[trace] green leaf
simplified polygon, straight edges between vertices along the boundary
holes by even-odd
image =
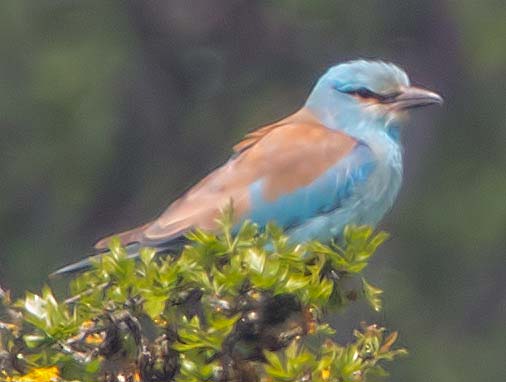
[[[142,248],[139,252],[139,256],[143,264],[147,266],[148,265],[149,265],[155,256],[156,254],[156,250],[153,248]]]
[[[381,311],[382,307],[381,295],[383,292],[382,290],[369,284],[364,278],[362,278],[362,282],[363,292],[366,299],[373,309],[378,312]]]
[[[260,253],[252,249],[251,249],[246,252],[246,254],[244,260],[249,268],[254,272],[261,273],[263,273],[266,262],[266,254],[261,252]]]
[[[23,336],[23,339],[26,345],[30,348],[35,348],[40,346],[44,344],[45,343],[52,342],[51,339],[46,336],[33,334],[34,335],[27,335]]]

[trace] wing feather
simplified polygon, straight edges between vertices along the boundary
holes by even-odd
[[[317,207],[308,209],[312,214],[325,209],[325,201],[318,201],[312,193],[301,191],[315,183],[344,158],[357,146],[357,141],[344,133],[326,128],[307,109],[302,109],[288,118],[262,128],[247,135],[244,140],[234,147],[236,154],[225,164],[211,173],[169,206],[159,217],[149,224],[133,231],[135,235],[125,235],[125,239],[134,239],[142,245],[159,246],[183,235],[194,228],[213,230],[217,229],[216,218],[220,215],[220,210],[232,202],[234,207],[234,216],[238,222],[247,218],[258,217],[262,221],[276,213],[287,215],[287,219],[280,219],[292,222],[300,218],[296,205],[290,205],[294,202],[300,207],[301,200]],[[293,194],[297,195],[302,192],[302,198],[288,198]],[[99,248],[105,246],[108,240],[99,241]],[[262,215],[264,204],[271,209]],[[324,192],[329,189],[324,187]]]

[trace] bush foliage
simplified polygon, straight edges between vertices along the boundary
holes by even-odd
[[[270,225],[262,232],[252,222],[245,222],[237,232],[232,231],[230,211],[220,220],[221,234],[213,234],[198,230],[188,235],[188,243],[178,255],[156,256],[154,249],[142,248],[139,261],[131,260],[117,240],[110,246],[110,252],[94,262],[92,269],[74,278],[70,284],[70,296],[59,302],[49,287],[45,286],[40,294],[27,293],[24,299],[13,302],[7,292],[2,292],[0,332],[0,378],[9,381],[196,381],[318,381],[366,381],[373,377],[387,375],[379,363],[405,353],[404,349],[391,349],[398,333],[386,334],[384,327],[363,324],[355,333],[355,342],[343,345],[333,341],[334,330],[324,321],[324,313],[341,308],[358,299],[365,299],[375,311],[381,309],[381,290],[368,283],[361,274],[376,249],[388,237],[385,232],[374,233],[370,227],[347,227],[339,244],[326,245],[318,242],[292,246],[278,226]]]

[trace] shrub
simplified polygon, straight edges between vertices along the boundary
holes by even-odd
[[[117,240],[110,247],[110,252],[94,262],[92,269],[74,278],[70,284],[70,297],[59,302],[49,287],[44,287],[39,295],[27,292],[24,299],[12,302],[7,292],[2,293],[3,308],[0,326],[0,377],[8,381],[171,381],[341,381],[365,381],[370,376],[387,375],[379,363],[405,353],[404,349],[391,349],[398,333],[387,334],[384,328],[364,324],[354,333],[355,341],[344,346],[333,341],[334,330],[324,320],[324,312],[337,310],[359,299],[365,299],[375,311],[381,309],[380,291],[360,276],[376,249],[388,237],[385,232],[374,233],[370,227],[347,227],[340,243],[328,245],[316,242],[292,246],[278,226],[272,225],[261,231],[252,222],[245,222],[237,232],[233,232],[230,213],[225,213],[220,221],[222,233],[214,234],[198,230],[188,235],[188,244],[177,255],[157,256],[153,249],[142,248],[138,262],[129,258]]]

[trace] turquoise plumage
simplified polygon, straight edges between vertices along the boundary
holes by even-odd
[[[173,247],[188,232],[195,228],[217,230],[216,220],[222,208],[233,201],[237,225],[249,218],[263,227],[271,220],[283,227],[294,243],[314,239],[328,241],[339,235],[347,224],[363,224],[376,225],[394,203],[402,182],[402,145],[400,139],[400,131],[406,119],[409,109],[442,102],[442,98],[437,93],[411,86],[407,74],[395,65],[378,61],[357,60],[331,67],[318,81],[302,109],[287,118],[252,132],[233,148],[235,152],[229,161],[191,188],[154,220],[134,229],[117,235],[134,257],[141,246],[150,246],[162,250]],[[89,259],[60,269],[57,273],[76,271],[89,265]],[[98,241],[95,247],[99,252],[106,250],[110,237]]]

